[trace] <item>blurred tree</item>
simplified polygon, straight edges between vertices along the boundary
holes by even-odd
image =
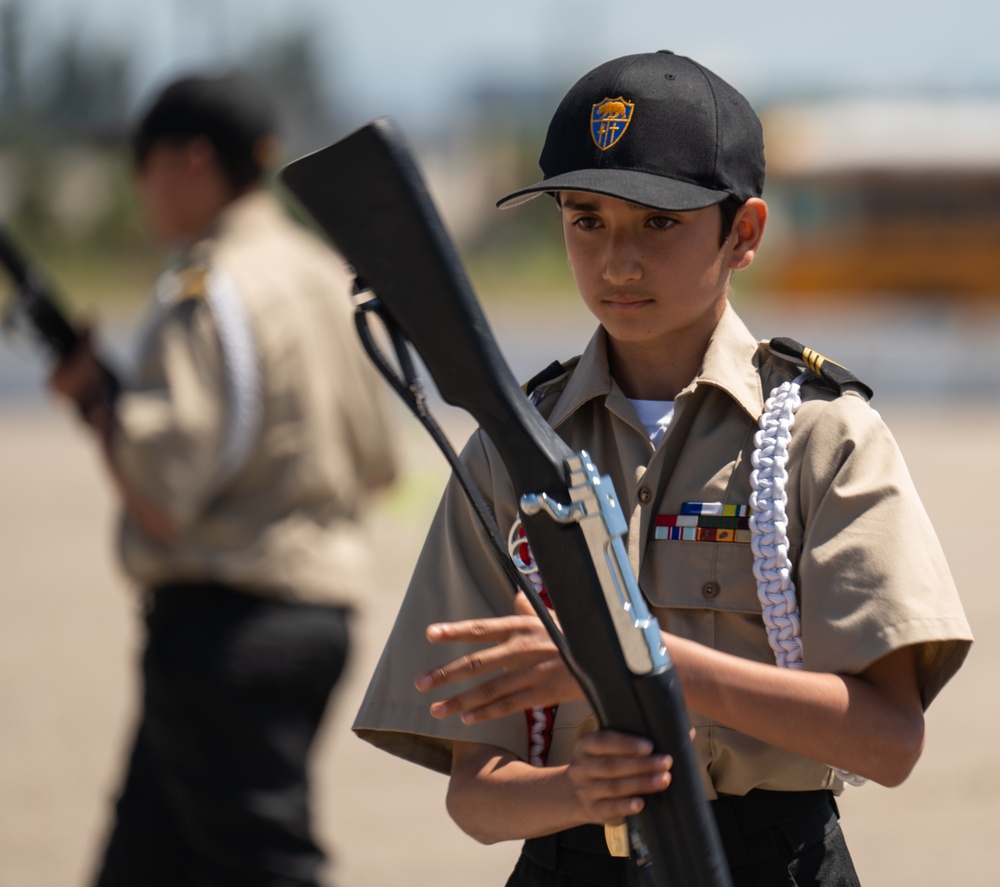
[[[31,10],[22,0],[8,0],[0,5],[0,211],[5,221],[52,245],[119,249],[126,242],[141,250],[138,224],[130,204],[127,138],[137,67],[131,46],[85,43],[75,31],[45,43],[32,43],[24,23]],[[300,152],[323,143],[329,131],[329,102],[324,94],[313,33],[305,31],[267,36],[233,59],[229,65],[247,70],[270,89],[284,114],[290,151]],[[24,58],[33,59],[28,71]]]
[[[293,156],[308,150],[314,150],[328,143],[332,116],[331,100],[324,87],[314,35],[306,29],[286,34],[267,37],[248,50],[243,58],[242,67],[268,89],[280,108],[282,129],[289,153]]]
[[[2,77],[2,91],[0,91],[0,104],[4,116],[17,114],[21,109],[23,98],[23,59],[22,55],[23,11],[20,0],[12,0],[0,8],[0,77]]]
[[[68,283],[67,290],[97,299],[116,288],[135,294],[162,258],[144,237],[131,192],[131,172],[127,136],[138,87],[137,72],[145,68],[139,43],[99,43],[65,21],[59,37],[52,22],[41,28],[29,28],[36,11],[29,0],[0,0],[0,220],[12,225]],[[559,279],[566,274],[555,226],[543,200],[535,211],[508,218],[492,209],[493,199],[536,175],[536,149],[552,100],[538,91],[484,82],[470,85],[466,98],[468,127],[437,130],[422,151],[428,168],[442,170],[437,183],[468,259],[479,267],[481,278],[509,284],[512,267],[523,268],[535,280]],[[294,30],[268,31],[237,43],[228,10],[236,14],[237,4],[176,0],[175,70],[160,72],[161,81],[185,71],[226,67],[243,69],[269,90],[281,110],[286,159],[323,147],[380,111],[339,88],[335,40],[302,24]],[[198,65],[192,55],[212,60]]]
[[[115,141],[120,139],[126,130],[129,102],[129,61],[124,52],[114,47],[83,46],[75,35],[70,35],[56,45],[46,65],[39,103],[39,108],[51,127],[63,135],[76,135],[84,138]]]

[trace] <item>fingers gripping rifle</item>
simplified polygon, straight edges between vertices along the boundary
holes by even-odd
[[[26,324],[53,360],[60,361],[69,357],[79,345],[81,335],[60,308],[58,299],[39,266],[28,259],[21,251],[8,231],[0,225],[0,262],[7,270],[15,285],[14,295],[4,317],[4,325],[12,326]],[[102,397],[108,404],[113,402],[118,386],[115,375],[105,367]]]
[[[389,119],[382,117],[334,145],[289,164],[280,174],[283,182],[358,273],[359,285],[375,295],[360,312],[376,312],[385,322],[397,354],[405,355],[409,344],[418,352],[444,400],[469,412],[494,442],[517,493],[523,526],[563,631],[548,618],[545,624],[605,727],[650,738],[657,752],[673,755],[672,783],[666,791],[648,796],[643,811],[628,820],[632,853],[646,882],[657,887],[727,887],[731,884],[716,827],[703,792],[677,676],[629,564],[622,539],[627,525],[609,478],[601,475],[585,452],[573,453],[526,398],[505,362],[410,153]],[[490,508],[463,472],[459,476],[507,569],[541,614],[545,609],[531,585],[510,564]],[[427,413],[407,356],[400,363],[410,378],[392,384],[417,414]],[[366,338],[367,319],[358,319],[362,338]]]

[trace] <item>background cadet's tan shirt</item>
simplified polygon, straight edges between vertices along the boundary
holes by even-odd
[[[679,514],[684,501],[748,505],[754,433],[768,393],[800,370],[759,346],[733,310],[728,308],[709,346],[701,373],[676,399],[674,419],[664,440],[654,450],[630,403],[610,377],[603,331],[599,330],[571,372],[538,389],[539,408],[574,450],[587,449],[601,473],[610,474],[623,508],[631,515],[628,550],[642,589],[663,629],[745,658],[773,664],[756,590],[750,544],[739,542],[670,541],[653,538],[655,516]],[[788,534],[800,609],[806,669],[855,674],[892,650],[919,645],[919,678],[925,707],[961,665],[972,637],[942,552],[890,433],[864,399],[805,384],[789,447]],[[512,589],[454,480],[444,495],[395,625],[353,728],[365,739],[400,756],[446,772],[450,765],[450,742],[462,740],[492,744],[527,759],[527,731],[523,715],[467,728],[455,718],[439,721],[428,715],[429,698],[413,689],[414,676],[464,651],[430,646],[422,633],[427,623],[510,612]],[[707,795],[743,794],[754,788],[774,790],[842,789],[840,779],[825,765],[780,750],[691,712]],[[511,526],[516,502],[499,456],[483,433],[475,434],[463,453],[464,461],[494,504],[502,531]],[[565,763],[577,732],[589,728],[587,706],[579,703],[559,706],[549,764]]]
[[[396,465],[379,382],[358,342],[351,315],[350,280],[341,260],[327,247],[290,220],[273,196],[260,190],[229,206],[212,237],[192,246],[176,269],[163,276],[132,375],[128,376],[118,406],[117,461],[130,484],[148,500],[168,510],[180,529],[177,538],[164,545],[150,541],[125,514],[121,532],[121,556],[126,572],[142,586],[189,581],[219,581],[262,594],[316,602],[353,603],[366,588],[369,557],[360,521],[367,492],[393,479]]]

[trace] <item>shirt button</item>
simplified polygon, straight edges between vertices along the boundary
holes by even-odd
[[[715,582],[705,582],[703,586],[702,591],[704,598],[709,599],[713,599],[719,595],[719,585]]]
[[[638,493],[638,498],[641,504],[647,504],[651,501],[652,497],[652,493],[648,487],[641,487]]]

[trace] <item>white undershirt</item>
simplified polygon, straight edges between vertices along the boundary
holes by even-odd
[[[674,409],[674,401],[629,399],[654,446],[658,445],[668,429],[673,417]]]

